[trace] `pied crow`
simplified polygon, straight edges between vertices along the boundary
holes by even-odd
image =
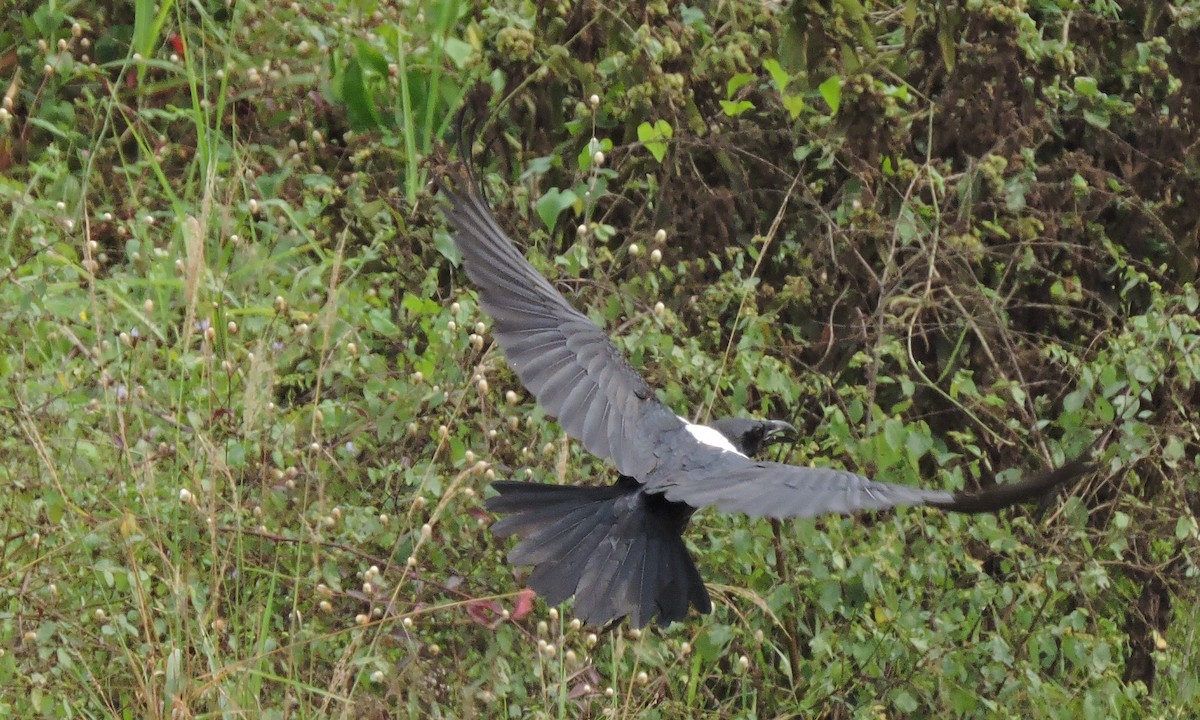
[[[483,195],[468,156],[464,164],[443,169],[435,181],[443,199],[442,206],[483,309],[493,320],[492,334],[525,387],[566,432],[594,455],[612,460],[620,476],[614,484],[599,487],[497,481],[486,507],[504,517],[493,525],[494,534],[521,538],[507,557],[514,564],[534,567],[527,584],[552,605],[575,596],[574,614],[583,622],[602,627],[626,617],[637,628],[657,618],[663,625],[686,618],[690,608],[710,613],[711,599],[681,536],[693,512],[704,506],[761,517],[792,518],[920,505],[967,513],[989,512],[1035,498],[1089,470],[1088,463],[1079,459],[1012,484],[994,485],[977,492],[949,492],[877,482],[844,470],[797,466],[754,459],[765,446],[796,436],[788,422],[727,418],[704,425],[692,423],[666,406],[600,327],[570,304],[527,260],[498,224]]]

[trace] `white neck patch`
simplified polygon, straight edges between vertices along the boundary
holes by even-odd
[[[727,438],[717,430],[707,426],[694,424],[680,416],[680,420],[684,422],[686,431],[696,440],[702,444],[715,448],[724,452],[731,452],[746,457],[743,453],[739,452]]]

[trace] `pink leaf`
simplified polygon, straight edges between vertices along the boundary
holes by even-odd
[[[523,618],[531,612],[533,608],[533,602],[536,594],[532,589],[526,588],[519,592],[514,609],[511,614],[511,619],[515,621]]]

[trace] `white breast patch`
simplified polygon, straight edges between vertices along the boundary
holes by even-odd
[[[746,457],[743,453],[739,452],[727,438],[717,430],[707,426],[694,424],[688,421],[684,417],[679,418],[685,423],[685,428],[690,435],[700,443],[713,447],[725,452],[731,452]]]

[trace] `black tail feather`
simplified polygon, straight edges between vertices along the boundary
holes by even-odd
[[[625,479],[610,487],[558,486],[506,481],[492,485],[501,494],[487,501],[489,510],[507,515],[492,527],[501,536],[516,535],[523,539],[508,553],[513,564],[534,566],[527,583],[551,605],[575,595],[575,615],[587,624],[604,627],[627,616],[634,627],[642,627],[656,618],[663,624],[684,619],[692,606],[701,612],[711,612],[711,600],[681,537],[692,508],[644,492],[641,484]]]

